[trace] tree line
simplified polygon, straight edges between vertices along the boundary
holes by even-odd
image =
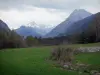
[[[75,33],[71,35],[64,35],[63,37],[63,35],[55,37],[44,38],[40,37],[36,37],[30,36],[24,37],[19,35],[13,30],[8,30],[0,29],[0,49],[9,48],[14,48],[29,47],[37,46],[50,45],[58,45],[63,44],[78,43],[84,44],[87,43],[91,43],[100,42],[100,22],[97,18],[97,20],[94,20],[89,26],[87,30],[81,29],[84,30],[80,33]]]
[[[4,31],[0,32],[0,49],[7,48],[14,48],[29,47],[37,46],[50,45],[58,45],[62,44],[77,43],[82,43],[80,44],[89,43],[100,42],[100,40],[99,36],[97,36],[96,32],[89,32],[91,31],[87,32],[83,32],[79,34],[77,34],[66,36],[62,36],[49,38],[45,38],[37,37],[39,38],[31,36],[23,37],[19,35],[13,30],[10,32],[2,32]]]

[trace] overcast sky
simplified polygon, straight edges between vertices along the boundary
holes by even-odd
[[[44,25],[51,26],[55,25],[54,26],[65,20],[71,13],[73,11],[76,9],[85,9],[85,10],[90,12],[94,14],[98,12],[100,12],[100,0],[0,0],[0,19],[1,19],[8,24],[8,25],[11,29],[15,29],[21,26],[21,25],[25,25],[33,21],[34,21],[39,25]]]

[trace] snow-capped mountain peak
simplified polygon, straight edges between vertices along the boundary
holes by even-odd
[[[21,29],[19,30],[23,29],[30,29],[37,33],[41,35],[41,36],[46,34],[50,32],[55,26],[51,25],[46,25],[40,24],[42,25],[38,24],[37,25],[34,21],[32,22],[31,22],[27,24],[22,26],[18,29],[17,30]],[[30,30],[28,30],[28,31],[29,31]]]
[[[38,23],[37,25],[34,21],[27,24],[28,27],[39,28],[39,27]]]

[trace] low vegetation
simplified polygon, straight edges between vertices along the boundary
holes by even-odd
[[[70,48],[65,48],[59,47],[54,49],[53,48],[52,53],[50,59],[55,60],[62,64],[64,64],[68,62],[71,63],[73,61],[74,57],[73,54],[74,56],[74,49],[69,47]]]
[[[13,49],[8,49],[0,51],[0,56],[1,60],[0,65],[1,66],[0,69],[0,75],[67,75],[65,74],[70,75],[77,75],[78,73],[74,71],[72,72],[59,69],[61,68],[56,68],[52,63],[52,62],[47,61],[46,58],[48,58],[50,55],[50,49],[51,51],[52,47],[42,47],[36,48],[37,47],[33,48],[29,48]]]
[[[68,70],[74,71],[78,71],[80,73],[87,73],[91,75],[93,75],[100,74],[100,63],[97,65],[90,64],[82,62],[78,61],[80,60],[75,59],[76,56],[80,54],[85,53],[83,54],[91,53],[89,49],[89,52],[88,50],[86,51],[87,50],[83,51],[79,50],[81,48],[77,49],[79,48],[75,48],[65,47],[67,48],[63,47],[65,48],[61,47],[57,47],[59,48],[52,49],[54,50],[52,51],[50,59],[54,61],[55,62],[57,62],[54,64],[58,64],[57,67],[58,65],[62,68]],[[99,52],[100,54],[100,51],[98,51]]]
[[[0,64],[1,68],[0,66],[0,75],[91,75],[88,73],[96,71],[100,71],[100,66],[99,68],[100,62],[100,52],[84,53],[80,53],[76,55],[73,56],[75,57],[73,57],[71,62],[73,63],[71,64],[75,64],[77,63],[79,65],[86,64],[88,66],[86,70],[84,70],[84,66],[82,69],[82,66],[79,70],[75,71],[77,70],[66,70],[66,65],[63,66],[65,67],[60,66],[59,63],[54,62],[56,61],[52,61],[47,59],[51,56],[50,54],[51,50],[52,50],[56,47],[54,46],[40,46],[42,47],[26,48],[11,49],[1,50],[0,53],[0,60],[1,58]],[[87,45],[82,45],[85,46]],[[77,46],[78,48],[78,45]]]

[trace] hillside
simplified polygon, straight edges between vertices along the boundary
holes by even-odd
[[[70,36],[74,38],[71,39],[74,39],[76,41],[80,39],[81,41],[82,39],[81,40],[80,37],[84,39],[83,41],[95,42],[100,41],[100,11],[99,13],[92,15],[84,19],[73,24],[67,28],[66,33],[63,34],[67,36],[72,35]]]
[[[17,34],[14,30],[10,30],[7,24],[1,20],[0,21],[0,49],[7,48],[14,48],[21,47],[25,47],[25,43],[22,38],[22,37]]]
[[[92,15],[92,14],[82,9],[78,9],[80,10],[74,10],[68,18],[57,26],[49,33],[43,37],[54,37],[60,34],[61,34],[65,33],[68,27],[74,23],[83,19],[91,15]]]
[[[19,27],[21,28],[16,29],[16,32],[20,35],[25,37],[30,36],[36,37],[34,36],[39,37],[42,36],[38,33],[36,31],[33,27],[23,26]]]
[[[2,31],[9,32],[10,30],[6,23],[1,20],[0,21],[0,33]]]
[[[34,37],[38,37],[46,35],[47,33],[51,31],[54,27],[51,25],[44,25],[40,24],[42,25],[38,24],[37,25],[34,21],[32,22],[31,22],[25,25],[20,26],[20,27],[15,30],[19,35],[23,36],[27,37],[25,36],[30,36],[30,35]]]

